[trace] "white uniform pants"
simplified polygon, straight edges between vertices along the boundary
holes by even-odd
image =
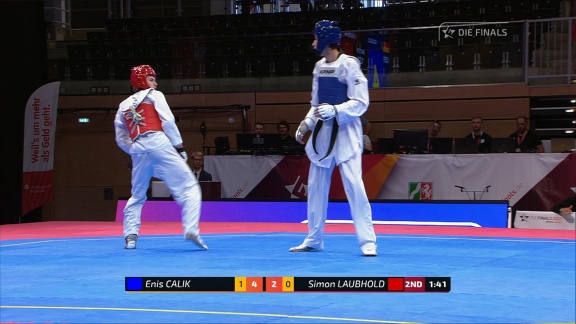
[[[165,148],[147,153],[132,154],[132,183],[131,196],[124,210],[124,236],[131,234],[138,234],[141,223],[141,210],[147,198],[146,194],[150,184],[151,177],[156,177],[164,181],[172,194],[172,196],[182,209],[182,221],[184,232],[199,235],[199,221],[201,209],[201,191],[200,186],[187,163],[174,148],[170,146],[166,146]]]
[[[372,221],[372,216],[371,207],[369,203],[361,175],[362,176],[361,151],[351,159],[340,164],[339,167],[347,199],[350,205],[351,213],[360,247],[369,246],[376,248],[376,238]],[[327,216],[327,211],[332,173],[336,164],[333,162],[329,168],[319,167],[312,163],[309,171],[307,195],[308,195],[308,225],[309,231],[308,235],[304,241],[304,245],[321,250],[325,247],[323,240],[325,223]]]

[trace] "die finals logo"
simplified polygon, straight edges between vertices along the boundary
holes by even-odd
[[[433,200],[433,182],[409,182],[409,200]]]
[[[506,27],[507,22],[443,22],[438,27],[438,41],[444,41],[464,37],[470,38],[483,37],[504,37],[508,36],[508,31]]]

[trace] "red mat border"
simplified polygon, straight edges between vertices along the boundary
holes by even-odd
[[[86,237],[122,236],[122,222],[66,221],[46,222],[0,225],[0,241],[8,240]],[[497,237],[520,238],[530,238],[576,240],[576,231],[572,230],[520,229],[512,228],[482,228],[447,226],[411,226],[389,225],[375,225],[376,234],[407,234],[457,236]],[[201,233],[206,234],[243,233],[265,233],[272,232],[289,233],[293,232],[300,233],[307,233],[307,224],[291,223],[219,222],[205,222],[200,225]],[[183,234],[182,225],[178,222],[144,222],[141,227],[140,235]],[[352,224],[326,224],[325,233],[354,233],[355,229]]]

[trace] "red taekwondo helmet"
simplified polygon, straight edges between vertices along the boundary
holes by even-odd
[[[130,81],[132,86],[137,89],[145,89],[149,88],[146,81],[146,78],[149,74],[156,78],[156,73],[152,67],[148,65],[140,65],[132,68],[131,73]]]
[[[323,20],[315,24],[313,33],[317,38],[318,40],[316,48],[316,52],[319,54],[327,47],[330,45],[335,44],[339,46],[342,38],[342,34],[338,21]]]

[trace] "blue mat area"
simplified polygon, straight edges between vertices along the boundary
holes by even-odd
[[[408,322],[461,323],[497,323],[576,322],[575,282],[576,256],[575,242],[562,240],[386,235],[378,236],[379,257],[362,257],[353,234],[327,234],[325,243],[326,251],[313,253],[289,253],[288,248],[302,243],[303,234],[281,233],[203,235],[210,250],[201,252],[179,235],[141,236],[136,250],[124,250],[122,237],[2,241],[0,281],[0,322],[85,323],[401,323]],[[167,276],[182,277],[268,277],[279,276],[302,277],[419,277],[448,276],[452,278],[452,291],[448,293],[335,293],[239,293],[149,292],[126,293],[124,283],[125,277],[163,277]]]

